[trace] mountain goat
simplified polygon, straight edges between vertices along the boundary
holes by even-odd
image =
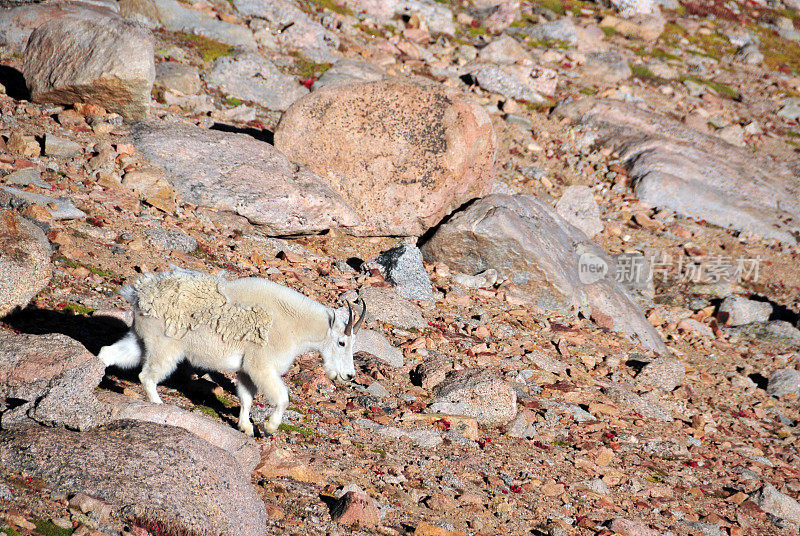
[[[277,430],[289,401],[287,388],[281,379],[298,355],[312,350],[321,354],[326,375],[332,380],[348,381],[354,379],[353,348],[355,336],[365,318],[366,308],[362,299],[362,315],[355,321],[352,308],[348,302],[349,317],[346,323],[338,319],[333,310],[291,289],[265,279],[251,278],[228,281],[219,277],[183,270],[143,275],[134,285],[123,288],[121,294],[134,305],[134,320],[132,328],[120,341],[100,349],[99,358],[106,364],[130,369],[144,362],[139,378],[150,402],[162,403],[155,386],[170,375],[184,358],[197,367],[221,371],[238,372],[237,392],[240,402],[239,428],[249,435],[253,435],[250,411],[253,398],[259,389],[277,406],[264,428],[271,434]]]

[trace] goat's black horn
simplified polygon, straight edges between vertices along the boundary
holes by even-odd
[[[362,311],[360,316],[354,326],[354,331],[357,332],[360,328],[366,316],[366,305],[363,299],[364,298],[359,298],[360,304],[361,302]]]
[[[347,323],[345,327],[344,333],[346,336],[350,336],[352,334],[354,317],[353,319],[353,311],[351,305],[349,301],[347,301],[348,313],[348,319]]]

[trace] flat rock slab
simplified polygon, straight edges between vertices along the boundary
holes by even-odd
[[[296,49],[314,49],[323,50],[329,48],[338,49],[340,42],[336,33],[328,30],[291,2],[278,2],[258,0],[233,0],[233,5],[240,15],[268,20],[276,28],[284,28],[278,34],[277,39],[281,45]]]
[[[67,220],[85,218],[87,214],[75,206],[71,199],[67,197],[60,197],[56,198],[16,188],[5,186],[0,186],[0,190],[12,198],[27,204],[38,205],[44,208],[54,220]]]
[[[376,331],[365,329],[361,329],[357,334],[353,349],[354,353],[362,352],[368,354],[393,367],[400,368],[404,363],[404,359],[402,350],[394,346],[380,333]]]
[[[257,44],[250,30],[240,25],[211,18],[197,10],[186,7],[176,0],[121,0],[119,4],[120,13],[125,17],[152,25],[161,25],[168,30],[179,32],[185,32],[203,36],[227,44],[253,50],[257,48]]]
[[[440,85],[396,78],[380,81],[326,86],[298,100],[284,115],[275,133],[275,146],[294,161],[308,166],[349,202],[363,219],[363,223],[350,231],[359,235],[398,235],[419,236],[459,206],[490,191],[494,180],[497,143],[490,119],[481,107],[458,92]]]
[[[659,353],[666,353],[666,347],[631,296],[614,278],[616,269],[613,260],[593,241],[558,215],[554,209],[537,198],[525,195],[493,194],[477,201],[442,225],[422,248],[425,259],[432,262],[445,262],[453,270],[473,276],[490,268],[497,270],[499,278],[509,279],[521,287],[530,301],[543,309],[564,308],[590,316],[603,326],[625,334],[635,341]]]
[[[25,307],[35,295],[45,287],[51,278],[51,267],[50,262],[51,250],[49,242],[41,229],[12,211],[0,209],[0,318],[18,307]]]
[[[0,402],[12,399],[19,401],[16,406],[3,412],[0,420],[3,430],[31,419],[43,424],[67,426],[76,429],[86,429],[104,421],[109,415],[109,409],[95,398],[94,390],[104,375],[104,367],[101,361],[87,351],[81,344],[63,334],[36,335],[18,334],[0,328]]]
[[[264,504],[250,483],[250,477],[229,454],[182,429],[146,422],[119,421],[83,432],[32,425],[0,433],[0,464],[11,470],[42,479],[53,490],[68,493],[81,492],[105,501],[119,508],[122,517],[140,520],[140,525],[148,526],[148,522],[169,528],[170,533],[183,534],[263,536],[267,517]]]
[[[348,203],[312,172],[294,165],[279,151],[272,146],[246,135],[209,130],[189,125],[152,122],[133,125],[132,140],[138,151],[153,164],[164,169],[168,179],[183,200],[196,205],[235,213],[246,218],[252,223],[263,226],[265,232],[275,236],[317,232],[334,227],[358,225],[360,220]]]
[[[366,287],[361,289],[359,297],[363,298],[367,308],[367,320],[374,319],[384,323],[404,329],[413,329],[422,330],[429,326],[422,314],[422,310],[416,305],[402,297],[392,288]]]
[[[143,119],[149,111],[150,95],[155,77],[153,38],[147,30],[116,18],[100,18],[93,20],[77,17],[62,17],[47,21],[32,32],[24,53],[23,73],[33,101],[66,104],[81,102],[98,104],[129,119]]]
[[[748,151],[731,145],[714,136],[706,135],[670,118],[639,109],[629,104],[587,98],[559,105],[554,112],[559,117],[568,118],[598,134],[596,144],[608,146],[619,152],[632,180],[635,196],[652,206],[670,209],[687,216],[723,227],[753,233],[763,237],[777,239],[786,244],[797,245],[800,231],[800,180],[789,166],[759,157]]]
[[[308,93],[308,89],[300,85],[294,77],[281,73],[274,64],[257,53],[245,53],[234,56],[221,57],[215,61],[213,68],[206,78],[208,85],[219,90],[225,94],[242,100],[254,102],[268,109],[278,111],[284,111],[294,102]]]

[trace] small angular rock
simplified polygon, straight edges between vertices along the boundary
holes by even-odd
[[[354,491],[348,491],[335,503],[331,511],[331,516],[333,520],[341,525],[357,525],[364,528],[376,528],[380,522],[380,513],[372,498],[365,494]]]
[[[45,134],[45,154],[48,156],[63,158],[71,158],[79,155],[82,151],[81,145],[73,141],[62,138],[49,133]]]
[[[603,230],[603,224],[600,218],[600,210],[590,189],[585,186],[570,186],[563,193],[556,206],[557,212],[568,222],[579,229],[591,239],[598,233]]]
[[[671,358],[659,358],[644,366],[640,373],[636,376],[636,380],[641,384],[649,386],[657,387],[665,391],[670,392],[684,383],[685,370],[683,365],[679,360]]]
[[[739,296],[728,296],[722,303],[719,308],[718,317],[726,324],[732,326],[739,326],[755,322],[764,322],[768,320],[772,313],[772,305],[767,302],[752,300]]]
[[[438,385],[435,391],[435,398],[428,408],[431,412],[454,414],[461,414],[475,417],[479,423],[485,426],[492,426],[506,424],[515,418],[517,411],[517,395],[513,388],[496,375],[488,371],[472,370],[467,369],[450,372],[442,383]]]

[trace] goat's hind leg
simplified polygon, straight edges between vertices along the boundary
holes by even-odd
[[[240,404],[239,422],[238,426],[241,431],[252,437],[254,434],[254,429],[250,417],[251,406],[253,399],[257,392],[257,387],[250,377],[245,372],[241,371],[237,374],[237,394]]]
[[[182,351],[167,344],[156,344],[150,345],[146,344],[145,363],[139,376],[140,381],[150,402],[155,403],[163,403],[157,391],[157,384],[167,378],[175,369],[183,357]]]

